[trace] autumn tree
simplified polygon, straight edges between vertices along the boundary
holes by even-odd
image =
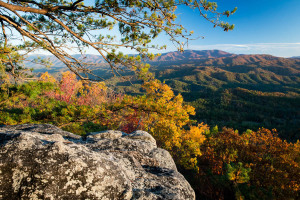
[[[218,132],[211,132],[200,148],[202,155],[198,156],[198,161],[199,173],[195,174],[190,178],[191,184],[196,186],[195,192],[211,199],[299,199],[300,167],[299,141],[296,143],[289,143],[279,138],[276,133],[276,129],[272,131],[262,128],[257,131],[248,130],[241,134],[231,129],[223,128],[223,130]]]
[[[61,61],[73,72],[82,79],[89,79],[89,76],[92,72],[88,69],[87,64],[69,54],[69,48],[76,48],[80,53],[84,53],[85,48],[92,48],[101,55],[110,66],[113,72],[117,73],[121,65],[145,75],[149,66],[142,64],[143,58],[151,59],[155,56],[147,51],[152,48],[157,49],[164,49],[165,45],[157,46],[152,45],[152,40],[162,33],[167,34],[172,42],[177,45],[178,50],[182,50],[188,39],[190,39],[191,33],[180,24],[176,22],[176,16],[175,12],[178,6],[187,6],[193,9],[197,9],[200,16],[211,22],[214,26],[218,26],[222,28],[226,31],[233,29],[234,26],[221,21],[220,17],[230,15],[237,10],[221,12],[217,11],[217,3],[210,2],[206,0],[131,0],[98,0],[92,1],[76,0],[8,0],[4,1],[0,1],[0,67],[15,78],[21,76],[23,72],[22,61],[27,53],[38,49],[42,49],[49,52]],[[140,56],[132,56],[124,55],[120,50],[120,47],[135,50]]]

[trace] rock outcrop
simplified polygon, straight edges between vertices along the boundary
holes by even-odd
[[[119,131],[108,131],[88,134],[85,138],[62,130],[52,125],[28,125],[0,126],[0,199],[47,199],[51,200],[62,199],[141,199],[145,200],[162,199],[186,200],[195,198],[194,192],[189,184],[177,170],[173,160],[168,152],[157,147],[155,139],[145,131],[137,131],[131,134],[125,134]]]

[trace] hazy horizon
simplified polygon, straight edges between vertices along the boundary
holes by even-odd
[[[217,51],[223,51],[231,54],[242,55],[269,55],[277,57],[289,58],[296,57],[300,57],[300,52],[299,55],[289,56],[280,56],[267,53],[246,53],[248,52],[240,53],[236,53],[231,51],[219,49],[194,49],[188,48],[190,49],[186,49],[183,51]],[[49,56],[55,56],[50,53],[47,52],[43,53],[40,52],[36,53],[27,54],[30,56],[34,55]],[[101,55],[93,52],[88,52],[84,54],[81,55],[94,55],[102,57]],[[163,54],[167,53],[176,52],[177,50],[165,51],[154,53],[156,54],[160,53]],[[69,55],[80,55],[80,53],[74,52],[76,53],[72,53]],[[136,54],[134,53],[127,53],[130,54]]]

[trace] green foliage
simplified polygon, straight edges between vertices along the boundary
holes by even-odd
[[[11,82],[13,78],[15,82],[21,77],[26,78],[30,77],[30,73],[31,69],[25,68],[23,65],[24,55],[20,54],[19,52],[25,51],[29,51],[27,50],[33,46],[27,42],[26,42],[22,45],[16,45],[8,44],[7,42],[7,38],[1,37],[0,40],[0,81],[1,79],[0,83],[7,82]],[[3,35],[3,30],[2,33]]]
[[[234,182],[235,183],[246,183],[250,180],[249,173],[251,170],[251,168],[244,168],[242,162],[238,162],[237,164],[226,164],[226,170],[227,174],[226,175],[228,179],[229,180]]]
[[[1,33],[4,36],[0,38],[0,68],[4,67],[7,72],[15,78],[19,77],[21,73],[21,64],[24,59],[24,55],[37,49],[42,49],[52,54],[61,61],[73,72],[82,79],[94,79],[99,77],[91,76],[91,71],[86,66],[91,64],[86,62],[68,54],[67,49],[75,48],[83,54],[87,46],[93,49],[100,55],[101,55],[110,66],[113,73],[117,75],[120,64],[137,73],[139,77],[148,78],[152,75],[147,73],[149,66],[141,61],[148,59],[152,59],[156,56],[148,51],[150,49],[166,49],[165,45],[153,45],[152,41],[163,33],[167,34],[172,42],[178,47],[178,50],[183,51],[185,45],[191,37],[192,32],[185,29],[181,24],[177,23],[175,12],[178,6],[186,6],[192,9],[197,9],[201,17],[209,21],[215,26],[221,27],[225,31],[232,30],[234,26],[222,21],[220,17],[232,15],[236,10],[220,12],[217,9],[217,3],[204,0],[195,1],[179,0],[172,1],[164,0],[159,1],[151,0],[142,1],[140,0],[133,1],[125,0],[110,1],[102,0],[92,2],[85,0],[74,1],[66,0],[42,0],[30,1],[26,0],[10,1],[0,1],[0,7],[3,11],[0,15],[0,21],[2,26]],[[121,51],[122,48],[133,50],[140,56],[132,56],[124,55]],[[50,63],[46,60],[42,59],[34,61],[48,66]],[[15,46],[16,42],[21,45]]]

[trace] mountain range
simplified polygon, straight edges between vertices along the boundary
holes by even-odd
[[[189,88],[196,84],[214,89],[221,88],[226,88],[239,87],[247,89],[258,90],[265,92],[293,92],[298,94],[300,89],[300,59],[294,58],[285,58],[262,54],[245,55],[241,54],[234,54],[218,50],[206,50],[202,51],[190,50],[182,52],[173,52],[165,53],[151,61],[146,61],[152,65],[150,69],[155,75],[155,77],[172,85],[189,85],[184,87],[186,92],[193,91]],[[110,68],[101,56],[89,54],[85,55],[78,55],[73,55],[76,59],[81,60],[86,63],[95,63],[90,67],[96,75],[109,79],[113,76]],[[51,68],[46,68],[41,65],[27,61],[25,65],[34,69],[34,72],[41,73],[48,71],[53,74],[59,74],[67,69],[60,61],[53,56],[37,55],[32,55],[26,60],[33,60],[38,58],[49,59],[53,64]],[[125,85],[124,89],[128,90],[126,83],[120,83],[121,79],[116,79],[107,80],[114,85]],[[121,73],[125,76],[130,75],[130,72],[126,71]]]
[[[173,52],[165,53],[151,61],[146,61],[151,64],[150,71],[154,74],[156,78],[166,83],[171,86],[175,93],[181,93],[186,103],[193,105],[196,109],[196,116],[193,118],[199,122],[204,122],[211,126],[217,125],[220,127],[227,126],[238,130],[242,132],[248,129],[256,130],[261,127],[270,128],[268,129],[276,128],[279,132],[282,138],[292,141],[299,139],[300,135],[300,61],[297,57],[289,58],[285,58],[261,54],[246,55],[230,53],[218,50],[208,50],[202,51],[188,50],[183,52]],[[129,81],[127,78],[132,77],[132,73],[125,71],[122,77],[113,77],[108,66],[100,56],[87,54],[89,55],[73,55],[78,59],[96,64],[91,67],[96,75],[105,77],[107,85],[119,92],[123,92],[131,94],[142,94],[141,86],[141,81],[133,78]],[[47,69],[39,65],[26,62],[26,66],[34,68],[34,72],[39,73],[47,71],[56,75],[67,69],[63,64],[52,56],[46,56],[42,58],[48,58],[53,62],[53,67]],[[34,59],[39,56],[33,55],[28,59]]]
[[[294,68],[299,69],[300,67],[300,61],[298,60],[300,57],[285,58],[262,54],[245,55],[243,54],[234,54],[226,52],[219,50],[187,50],[183,52],[174,51],[174,52],[164,53],[160,56],[151,61],[145,61],[147,62],[160,65],[172,64],[172,62],[196,63],[198,64],[211,66],[210,65],[218,66],[223,65],[230,66],[234,65],[255,64],[259,63],[259,64],[264,66],[279,65],[283,65]],[[25,63],[26,67],[39,68],[43,66],[29,61],[39,58],[48,59],[52,62],[54,68],[63,68],[65,65],[54,56],[50,55],[35,55],[33,54],[28,57]],[[82,54],[75,54],[73,57],[86,63],[102,64],[106,63],[102,56],[98,55],[90,54],[80,55]]]

